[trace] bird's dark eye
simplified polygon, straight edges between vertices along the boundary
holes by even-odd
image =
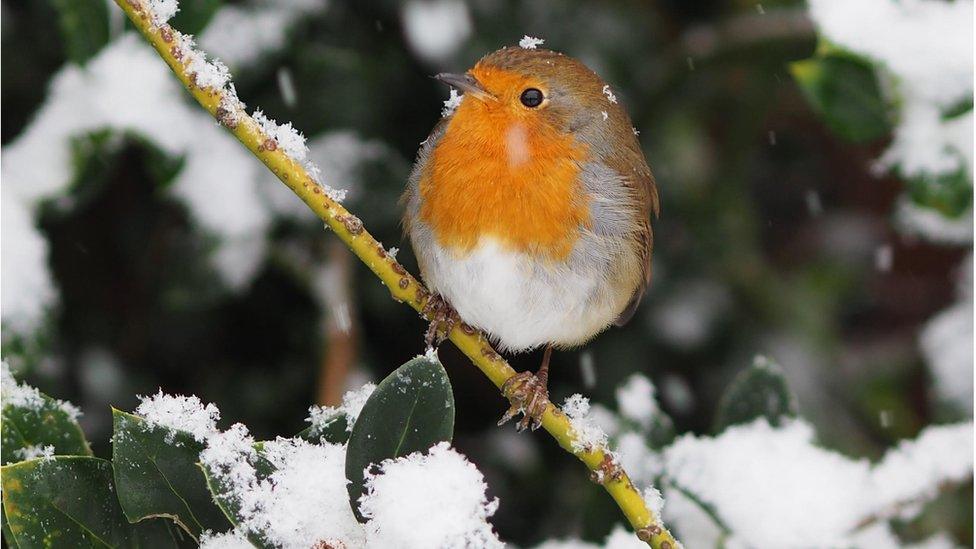
[[[541,90],[534,88],[528,88],[522,92],[520,99],[521,103],[527,107],[533,108],[539,106],[543,101],[544,97]]]

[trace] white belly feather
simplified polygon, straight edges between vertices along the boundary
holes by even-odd
[[[582,344],[611,323],[622,306],[618,299],[614,299],[606,287],[605,273],[591,271],[575,272],[566,266],[546,265],[525,254],[505,250],[492,239],[484,237],[475,249],[463,257],[457,257],[434,242],[423,259],[426,282],[452,304],[464,321],[489,333],[499,344],[502,349],[512,351],[527,350],[550,343],[564,348]]]

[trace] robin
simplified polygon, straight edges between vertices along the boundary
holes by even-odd
[[[419,151],[403,200],[405,225],[424,280],[437,297],[431,301],[428,341],[445,337],[456,317],[488,334],[502,351],[519,352],[545,347],[544,359],[537,373],[521,372],[504,383],[503,393],[512,403],[499,425],[523,412],[518,428],[538,428],[548,402],[548,368],[552,350],[579,347],[613,324],[623,326],[633,315],[650,281],[652,241],[650,213],[659,214],[656,185],[628,116],[608,85],[596,74],[576,59],[546,49],[507,47],[482,57],[466,74],[438,74],[435,78],[463,92],[460,103],[437,124]]]

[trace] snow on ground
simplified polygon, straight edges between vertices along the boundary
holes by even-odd
[[[451,57],[472,33],[472,22],[466,3],[461,0],[410,0],[402,6],[401,17],[404,34],[408,45],[417,56],[426,61],[434,63],[444,62]]]

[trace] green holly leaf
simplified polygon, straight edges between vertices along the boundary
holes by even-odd
[[[6,378],[3,389],[2,408],[0,412],[0,459],[5,464],[36,457],[42,452],[54,455],[78,455],[91,456],[92,452],[77,421],[78,412],[72,405],[52,398],[27,385],[19,385],[10,378]]]
[[[810,104],[822,117],[827,126],[844,139],[855,142],[865,142],[880,138],[891,131],[891,123],[874,67],[868,62],[851,54],[834,49],[821,48],[821,52],[809,59],[791,63],[789,69]]]
[[[17,546],[26,549],[38,547],[107,547],[111,548],[148,547],[175,547],[177,543],[164,521],[154,521],[133,525],[126,521],[116,496],[111,465],[108,461],[88,456],[59,456],[29,460],[0,467],[3,496],[3,505],[9,529]]]
[[[126,516],[131,523],[160,516],[170,519],[196,539],[204,530],[223,531],[229,529],[230,523],[212,499],[203,473],[197,464],[204,445],[185,432],[151,425],[140,417],[113,409],[113,466],[119,501]]]
[[[346,477],[350,481],[348,487],[350,503],[359,521],[365,522],[358,509],[358,501],[364,492],[364,472],[370,465],[416,452],[422,452],[439,442],[452,440],[455,414],[453,393],[448,376],[439,361],[419,357],[402,365],[380,383],[365,404],[354,426],[348,442],[346,457]]]
[[[719,405],[715,431],[720,432],[732,425],[748,423],[763,416],[772,426],[779,426],[785,418],[795,417],[797,413],[795,399],[789,389],[780,367],[769,359],[760,356],[755,359],[751,367],[739,373],[733,380],[721,399]]]

